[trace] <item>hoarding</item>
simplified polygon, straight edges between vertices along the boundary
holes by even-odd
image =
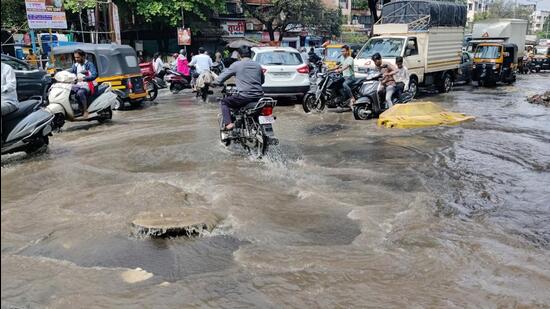
[[[179,27],[177,30],[178,45],[191,45],[191,30],[188,28],[184,28]]]
[[[66,29],[67,27],[66,15],[63,6],[63,0],[25,0],[26,11],[29,29],[44,29],[48,28],[57,29]]]

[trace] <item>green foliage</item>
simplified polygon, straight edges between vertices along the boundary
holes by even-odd
[[[330,10],[325,7],[316,0],[272,0],[270,5],[257,6],[247,4],[245,0],[241,0],[241,5],[248,15],[255,18],[266,26],[267,31],[270,33],[271,39],[274,39],[274,32],[279,31],[282,38],[286,32],[293,29],[293,27],[302,27],[315,30],[320,32],[338,35],[340,31],[341,19],[341,14],[339,10]]]
[[[25,2],[21,0],[2,0],[1,2],[2,28],[20,28],[24,29],[28,28],[25,26],[26,20]]]
[[[367,42],[369,38],[366,34],[358,32],[344,32],[341,37],[342,41],[349,44],[363,44]]]
[[[474,21],[480,20],[498,18],[515,18],[527,20],[531,20],[532,9],[528,7],[519,5],[516,6],[515,0],[494,0],[493,2],[489,3],[487,12],[477,13],[474,17]]]
[[[143,17],[145,21],[150,22],[155,18],[159,18],[174,26],[181,23],[181,9],[187,14],[194,14],[205,21],[211,11],[223,11],[225,8],[225,0],[114,0],[115,4],[119,7],[119,11],[126,11],[131,10],[136,14]],[[72,12],[77,12],[79,9],[95,7],[96,0],[65,0],[65,8]]]
[[[369,9],[368,1],[366,0],[352,0],[352,8],[355,9],[361,10],[365,10]]]

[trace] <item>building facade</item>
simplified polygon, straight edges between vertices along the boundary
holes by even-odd
[[[468,0],[467,7],[468,11],[467,12],[467,18],[469,22],[473,22],[474,20],[475,14],[486,12],[491,1],[489,0]]]
[[[550,31],[550,29],[545,29],[543,28],[546,21],[550,16],[550,11],[540,10],[538,10],[533,12],[531,22],[530,32],[534,34],[541,31]]]

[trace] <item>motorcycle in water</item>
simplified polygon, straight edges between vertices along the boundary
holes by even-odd
[[[157,77],[155,73],[154,68],[152,62],[145,63],[140,63],[140,70],[142,74],[143,78],[143,85],[147,92],[147,99],[150,101],[154,101],[158,95],[158,90],[161,89],[167,88],[166,82],[161,78]],[[166,72],[166,69],[163,70]]]
[[[210,71],[205,71],[199,75],[196,79],[195,85],[196,95],[197,98],[201,98],[205,104],[208,100],[208,95],[213,93],[210,89],[210,84],[214,82],[218,75],[211,69]]]
[[[45,109],[55,116],[52,125],[54,129],[61,129],[65,122],[65,120],[72,121],[84,120],[89,121],[97,120],[98,122],[102,123],[112,119],[112,106],[117,103],[118,97],[111,87],[108,83],[103,83],[97,87],[92,95],[88,97],[88,101],[89,105],[87,109],[89,117],[85,119],[79,119],[84,113],[71,87],[76,83],[77,77],[75,74],[65,71],[60,71],[54,75],[55,82],[51,87],[48,97],[49,103]]]
[[[318,73],[316,83],[304,97],[302,104],[303,108],[306,113],[313,111],[323,111],[325,107],[332,108],[349,108],[349,98],[346,100],[343,90],[344,79],[340,73],[330,71],[323,73]],[[358,79],[351,85],[352,93],[357,98],[360,87],[365,79]]]
[[[164,76],[165,81],[169,83],[169,89],[171,93],[176,94],[183,90],[184,89],[190,89],[191,87],[189,80],[189,76],[186,76],[179,72],[178,72],[174,69],[169,68],[165,68],[165,78]]]
[[[359,97],[353,107],[353,115],[356,120],[366,120],[375,117],[377,117],[386,110],[385,105],[385,93],[380,93],[382,75],[379,71],[373,70],[368,74],[359,91]],[[404,91],[398,98],[396,94],[392,97],[393,104],[403,104],[409,102],[413,99],[414,94],[408,91]]]
[[[232,110],[231,113],[232,120],[236,127],[229,131],[224,130],[223,125],[223,120],[221,114],[219,115],[220,135],[220,140],[225,146],[229,146],[233,142],[240,144],[247,151],[259,158],[266,154],[270,145],[277,145],[280,141],[275,137],[272,125],[276,118],[273,114],[273,109],[276,105],[276,101],[269,97],[265,97],[253,102],[242,108]],[[224,96],[237,94],[232,87],[225,87],[222,91]]]
[[[52,130],[52,122],[55,116],[42,108],[42,98],[31,97],[29,100],[23,101],[15,105],[6,102],[2,102],[2,125],[1,154],[13,153],[20,151],[24,151],[29,154],[39,151],[48,145]]]

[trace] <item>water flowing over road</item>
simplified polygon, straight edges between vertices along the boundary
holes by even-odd
[[[300,105],[277,106],[275,132],[281,143],[265,158],[255,161],[237,147],[224,148],[218,141],[217,104],[202,105],[188,95],[164,95],[142,109],[115,113],[112,124],[77,124],[54,136],[47,153],[30,158],[15,154],[2,158],[1,183],[1,246],[2,308],[93,308],[270,307],[487,308],[550,307],[550,109],[525,102],[526,96],[550,89],[548,74],[520,76],[516,85],[485,89],[459,85],[449,94],[424,96],[448,109],[474,115],[477,121],[457,126],[407,130],[378,128],[374,121],[355,121],[350,113],[304,114]],[[176,207],[205,207],[223,216],[222,224],[207,235],[197,238],[150,239],[133,237],[130,222],[142,211]]]

